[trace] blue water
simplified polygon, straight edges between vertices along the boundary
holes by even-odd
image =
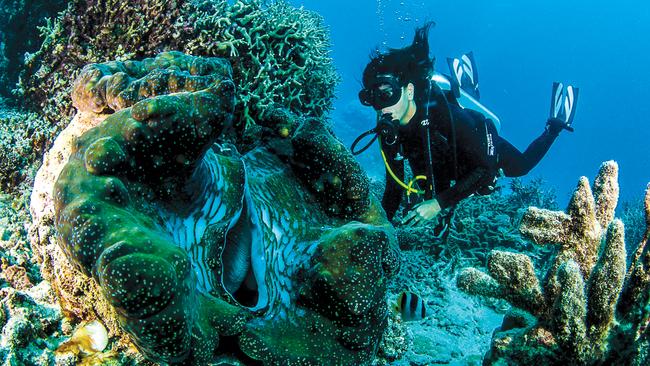
[[[374,113],[360,105],[356,96],[360,87],[360,75],[369,58],[370,51],[377,46],[402,47],[411,43],[414,28],[427,20],[434,20],[437,24],[430,34],[431,55],[437,57],[436,68],[446,72],[446,57],[474,51],[480,74],[481,101],[501,117],[502,123],[501,135],[522,150],[541,133],[548,115],[552,82],[558,80],[580,87],[579,105],[574,123],[575,133],[562,133],[547,155],[527,177],[542,177],[556,190],[560,204],[565,205],[580,175],[585,175],[592,180],[601,162],[612,159],[619,162],[621,194],[623,200],[639,199],[650,179],[650,101],[650,40],[650,2],[643,0],[623,0],[615,3],[598,0],[550,0],[535,2],[516,0],[441,0],[416,1],[384,0],[291,0],[292,4],[301,5],[322,15],[330,29],[332,38],[332,57],[342,78],[333,115],[334,128],[349,146],[354,137],[350,130],[362,132],[374,125]],[[383,171],[378,151],[375,147],[359,158],[372,175],[383,177]]]

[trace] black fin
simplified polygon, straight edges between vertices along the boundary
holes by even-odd
[[[579,92],[579,88],[569,85],[565,86],[559,82],[553,82],[552,95],[550,114],[550,118],[556,118],[562,120],[569,126],[571,125],[575,116]]]
[[[478,72],[473,54],[473,51],[463,55],[459,58],[448,58],[447,60],[452,79],[458,86],[458,87],[477,100],[480,100],[479,83]]]

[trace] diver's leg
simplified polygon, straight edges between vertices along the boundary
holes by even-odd
[[[544,133],[533,141],[523,153],[503,138],[498,137],[496,145],[499,156],[499,168],[503,169],[505,175],[509,177],[518,177],[526,174],[539,163],[557,137],[557,135],[549,134],[546,130]]]

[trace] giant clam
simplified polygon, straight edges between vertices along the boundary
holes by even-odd
[[[318,120],[290,121],[292,135],[271,143],[260,143],[240,154],[238,147],[218,139],[231,123],[235,94],[228,63],[222,59],[194,57],[171,51],[147,60],[88,65],[76,82],[72,97],[80,113],[74,121],[93,125],[59,152],[59,165],[45,163],[40,186],[35,188],[32,208],[48,203],[48,184],[55,180],[53,219],[57,229],[58,246],[45,248],[45,266],[60,265],[64,257],[51,253],[60,249],[79,272],[50,270],[65,304],[92,308],[117,333],[124,331],[146,358],[158,362],[205,364],[226,353],[268,364],[363,364],[371,361],[386,322],[386,280],[396,271],[396,242],[379,205],[368,194],[367,183],[355,161]],[[79,284],[68,276],[91,276],[99,286],[69,291]],[[99,300],[96,304],[82,304],[74,299],[85,296]],[[96,310],[106,300],[111,311]],[[71,311],[85,316],[91,311]],[[109,113],[105,119],[96,113]],[[220,342],[225,337],[236,341]],[[98,289],[102,295],[90,294]]]

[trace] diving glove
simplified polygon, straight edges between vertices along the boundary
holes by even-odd
[[[561,131],[565,129],[571,132],[575,131],[572,127],[563,120],[558,118],[550,118],[547,120],[546,127],[546,131],[551,135],[557,137]]]

